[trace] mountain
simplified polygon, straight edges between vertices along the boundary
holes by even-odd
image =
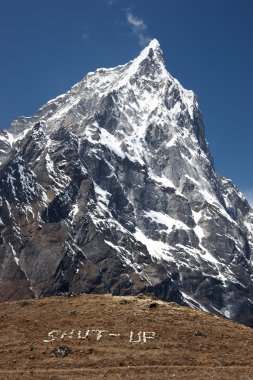
[[[164,300],[171,301],[220,314],[253,327],[253,212],[246,200],[232,182],[218,175],[215,171],[212,157],[205,137],[204,126],[197,98],[192,91],[185,90],[166,70],[159,42],[154,39],[137,58],[127,64],[109,69],[99,69],[89,74],[66,93],[47,103],[32,117],[21,117],[13,122],[8,132],[1,132],[0,139],[1,164],[0,169],[0,301],[49,296],[64,293],[110,293],[117,295],[152,293]]]
[[[74,297],[54,297],[24,301],[2,303],[0,311],[1,326],[0,343],[0,380],[49,380],[97,380],[104,379],[151,380],[155,379],[164,380],[170,379],[181,380],[203,380],[207,379],[218,380],[251,380],[253,375],[253,329],[246,327],[209,313],[143,296],[114,297],[109,295],[83,295]]]

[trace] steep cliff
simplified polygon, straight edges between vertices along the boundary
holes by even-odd
[[[109,69],[99,69],[89,74],[68,92],[47,103],[31,118],[22,117],[14,121],[9,131],[0,134],[0,182],[0,300],[53,295],[66,292],[133,294],[141,292],[153,293],[160,298],[219,313],[237,321],[253,326],[253,213],[247,201],[232,182],[218,175],[215,171],[211,154],[205,138],[204,127],[197,98],[192,91],[185,90],[166,70],[161,49],[157,41],[153,40],[137,58],[125,65]]]

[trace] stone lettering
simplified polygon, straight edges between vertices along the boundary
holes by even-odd
[[[53,330],[48,333],[48,339],[43,340],[44,343],[50,343],[56,340],[77,339],[85,340],[89,338],[98,341],[105,339],[118,338],[116,337],[125,336],[127,340],[127,333],[124,334],[115,332],[110,332],[107,330],[98,329],[94,329],[78,330],[73,329],[69,330],[63,330],[65,331],[57,330]],[[139,331],[137,332],[131,331],[128,334],[128,338],[130,343],[138,344],[139,343],[147,343],[147,341],[154,340],[156,336],[156,332],[144,331]]]
[[[57,339],[59,339],[59,337],[58,337],[54,334],[61,333],[59,330],[53,330],[48,333],[48,337],[52,339],[46,340],[42,340],[44,341],[42,342],[49,343]]]
[[[108,332],[108,330],[92,330],[92,332],[96,332],[97,334],[97,341],[98,341],[102,338],[102,334]]]
[[[146,343],[147,339],[155,339],[155,334],[156,336],[155,332],[143,332],[143,342]]]
[[[64,339],[66,336],[70,339],[74,338],[73,337],[73,335],[75,331],[73,328],[69,333],[65,330],[61,336],[60,339]]]
[[[87,339],[88,338],[90,334],[90,330],[88,330],[90,329],[86,330],[86,332],[84,336],[82,336],[82,332],[80,329],[78,332],[78,339]]]
[[[130,333],[130,337],[129,342],[132,343],[140,343],[142,339],[142,333],[140,332],[137,333],[138,339],[136,340],[134,340],[134,333],[132,330]]]

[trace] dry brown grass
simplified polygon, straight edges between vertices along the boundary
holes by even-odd
[[[253,379],[253,330],[208,313],[199,312],[189,308],[148,298],[100,296],[96,295],[84,295],[75,297],[58,297],[1,304],[0,319],[0,379],[15,379],[76,379],[188,379],[239,379],[248,380]],[[43,340],[49,340],[48,331],[57,330],[58,337],[66,331],[67,336],[48,343]],[[66,346],[70,352],[65,357],[56,357],[55,350],[60,346]],[[143,332],[155,332],[155,338],[143,342]],[[140,343],[129,342],[131,330],[136,340],[138,332],[142,332]],[[93,330],[108,330],[97,340],[98,333]],[[78,339],[78,330],[83,337],[89,329],[88,338]],[[108,335],[113,333],[121,336]],[[151,333],[146,337],[152,337]]]

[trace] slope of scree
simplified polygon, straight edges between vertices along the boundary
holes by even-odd
[[[253,285],[252,281],[253,213],[247,201],[231,181],[219,176],[214,169],[212,157],[205,139],[204,127],[197,99],[193,92],[186,90],[166,71],[162,51],[157,41],[153,40],[137,58],[125,65],[109,69],[99,69],[89,74],[66,93],[47,103],[32,117],[21,117],[14,121],[9,131],[0,133],[0,266],[0,301],[16,300],[24,298],[50,296],[67,292],[108,293],[125,295],[151,292],[162,299],[217,313],[253,327]]]
[[[143,295],[119,297],[90,295],[72,297],[54,297],[36,300],[2,303],[0,313],[1,324],[0,347],[0,379],[26,379],[124,379],[188,379],[203,380],[207,378],[228,380],[249,379],[253,377],[253,331],[249,328],[210,314],[172,303],[165,303],[153,297]]]

